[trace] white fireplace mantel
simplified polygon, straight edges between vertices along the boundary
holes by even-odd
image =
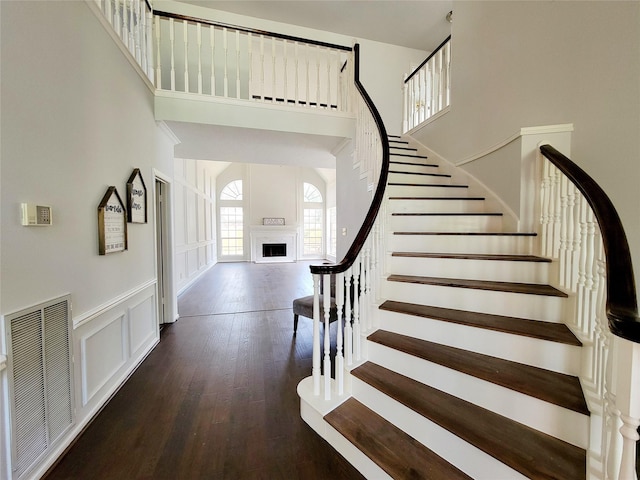
[[[297,249],[298,227],[289,225],[279,226],[274,225],[266,226],[260,225],[258,226],[250,226],[251,250],[251,261],[258,263],[272,263],[293,262],[297,261]],[[286,244],[286,255],[275,257],[264,257],[262,244],[281,243]]]

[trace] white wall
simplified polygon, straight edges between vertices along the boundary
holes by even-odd
[[[450,112],[418,132],[416,138],[452,162],[462,161],[504,140],[522,127],[574,123],[574,129],[570,157],[599,183],[610,196],[622,219],[632,251],[636,278],[640,280],[640,225],[639,204],[636,194],[640,178],[640,81],[640,2],[587,2],[485,2],[463,1],[454,4],[455,17],[452,35],[452,87]],[[499,192],[501,176],[496,175],[493,189]]]
[[[217,262],[216,235],[216,184],[215,179],[218,173],[215,163],[201,160],[192,160],[175,158],[174,176],[174,219],[175,241],[175,282],[179,295],[207,270]]]
[[[134,167],[140,168],[151,197],[155,169],[172,176],[173,143],[155,124],[152,93],[94,15],[88,3],[75,1],[61,2],[27,2],[0,2],[2,70],[1,74],[2,120],[1,145],[1,252],[0,275],[3,279],[0,300],[3,315],[68,292],[72,297],[74,326],[76,426],[65,440],[67,444],[157,342],[155,242],[153,198],[149,198],[149,223],[129,225],[129,251],[98,256],[97,206],[109,185],[115,185],[122,196],[126,194],[126,182]],[[31,202],[53,206],[53,227],[21,227],[18,213],[20,202]],[[2,436],[5,441],[9,435],[3,424]],[[3,384],[1,396],[8,394]]]
[[[220,173],[216,179],[218,195],[229,182],[239,179],[243,181],[243,188],[245,227],[245,254],[243,260],[247,261],[251,260],[250,243],[250,236],[251,226],[262,226],[264,217],[284,218],[286,226],[297,228],[300,239],[302,232],[302,186],[305,182],[314,184],[326,200],[327,196],[325,181],[315,170],[311,168],[282,165],[272,165],[233,163]],[[302,258],[302,248],[300,243],[297,258]],[[220,261],[225,260],[219,256]]]

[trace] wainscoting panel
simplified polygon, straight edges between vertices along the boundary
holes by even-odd
[[[124,326],[126,314],[122,312],[102,325],[96,330],[82,338],[80,344],[82,380],[82,404],[86,405],[94,396],[125,363],[126,359],[125,347]]]
[[[155,338],[157,329],[155,295],[151,294],[142,299],[139,303],[128,309],[129,323],[130,348],[129,355],[134,357],[151,341]]]

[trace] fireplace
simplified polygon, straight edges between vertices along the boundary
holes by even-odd
[[[287,257],[287,243],[262,243],[262,255],[264,258],[277,257]]]
[[[258,263],[271,263],[294,262],[297,260],[296,248],[298,236],[296,226],[286,226],[276,225],[268,226],[250,226],[251,248],[251,261]]]

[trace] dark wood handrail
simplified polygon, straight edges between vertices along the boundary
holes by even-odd
[[[247,33],[259,35],[263,35],[280,39],[304,43],[312,45],[346,51],[353,51],[352,47],[340,45],[314,40],[282,34],[244,27],[185,15],[161,11],[153,10],[154,15],[167,18],[205,24],[222,28],[227,28]]]
[[[540,147],[542,154],[564,174],[579,190],[584,196],[592,209],[600,227],[606,260],[606,291],[607,295],[606,312],[610,329],[613,334],[640,344],[640,320],[638,312],[635,281],[633,272],[631,255],[625,232],[617,212],[608,196],[596,182],[585,172],[568,158],[549,145],[544,145]]]
[[[389,165],[389,143],[387,134],[381,117],[378,111],[370,97],[361,83],[359,77],[359,44],[354,44],[354,82],[374,118],[381,139],[382,147],[382,161],[380,175],[377,187],[369,209],[362,225],[351,246],[342,261],[336,264],[328,265],[312,265],[310,268],[312,274],[333,274],[342,273],[352,266],[363,247],[367,238],[370,233],[376,219],[382,203],[387,182]]]
[[[449,35],[423,62],[405,79],[404,83],[407,83],[425,64],[443,48],[446,43],[450,41],[451,37],[451,35]]]

